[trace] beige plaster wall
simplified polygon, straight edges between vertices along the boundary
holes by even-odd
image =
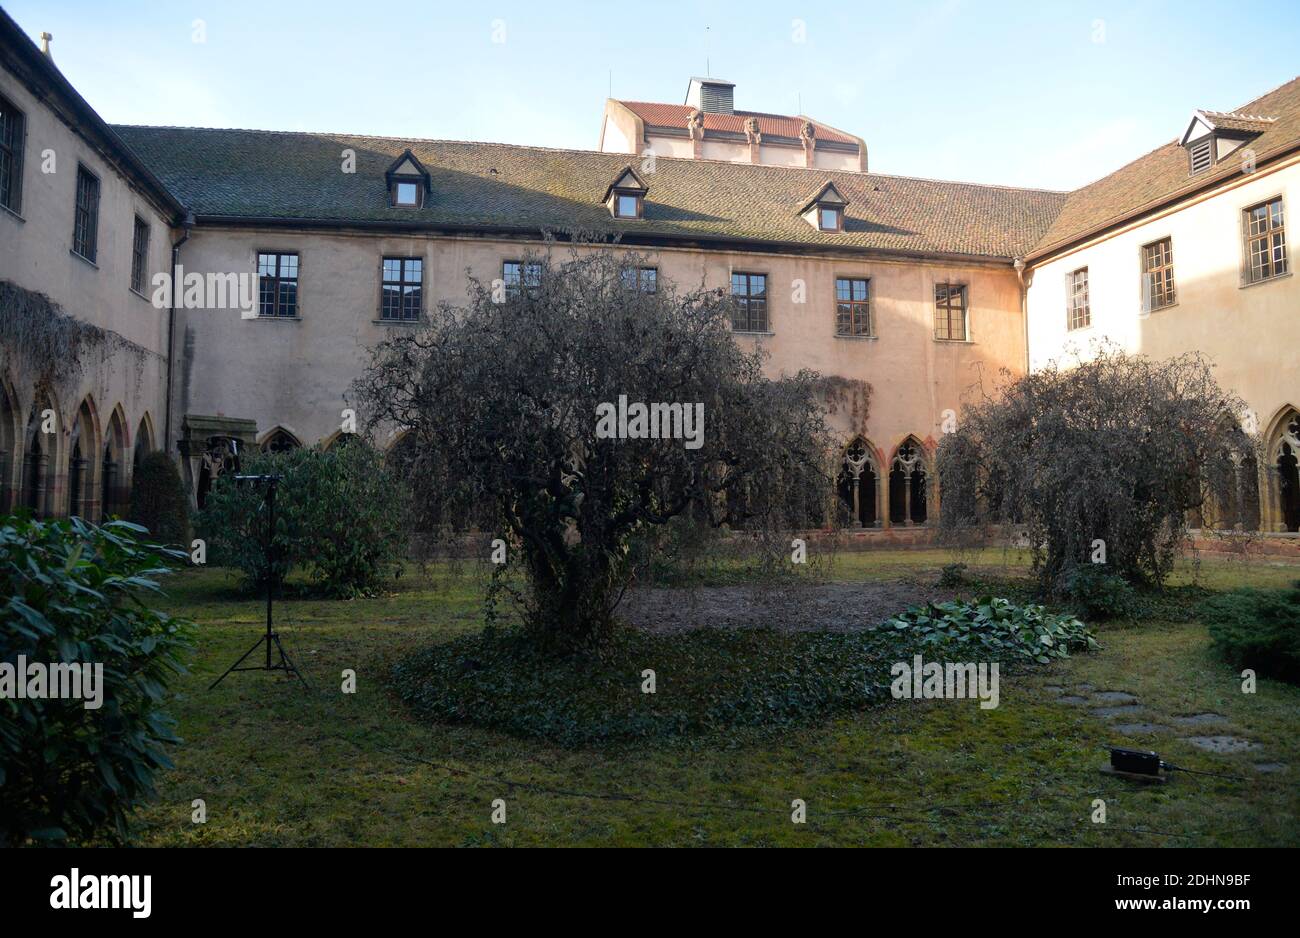
[[[733,269],[768,274],[771,335],[738,334],[737,341],[766,349],[772,374],[807,368],[869,381],[875,389],[867,433],[883,466],[909,433],[934,447],[947,409],[959,412],[973,384],[995,381],[1000,367],[1023,372],[1024,346],[1018,282],[1009,267],[947,265],[894,260],[853,261],[769,254],[665,249],[649,252],[663,279],[688,290],[698,286],[728,288]],[[368,348],[402,325],[378,323],[380,262],[383,255],[422,257],[426,265],[426,306],[441,300],[464,301],[467,268],[488,282],[501,275],[502,261],[522,256],[525,244],[469,238],[397,237],[342,233],[198,229],[183,251],[182,262],[187,272],[253,271],[258,250],[296,251],[300,256],[299,319],[243,319],[237,311],[184,311],[176,387],[177,412],[254,418],[261,438],[279,425],[308,445],[330,438],[338,429],[349,383],[363,369]],[[871,277],[875,338],[835,337],[834,279],[838,276]],[[940,342],[933,339],[933,287],[942,280],[969,284],[970,342]],[[834,417],[839,431],[849,433],[847,414]],[[561,245],[552,249],[565,258],[570,249]]]
[[[140,347],[137,352],[108,356],[104,346],[83,351],[81,374],[65,385],[36,394],[34,363],[21,360],[11,349],[0,352],[0,509],[18,499],[29,441],[28,420],[33,410],[54,409],[58,428],[54,435],[43,435],[43,449],[49,454],[43,511],[61,515],[70,512],[98,516],[98,501],[91,497],[78,506],[68,505],[68,460],[78,411],[90,415],[84,433],[86,454],[100,451],[108,437],[114,411],[125,432],[117,435],[125,453],[114,507],[122,507],[130,484],[130,456],[142,420],[153,427],[152,443],[160,446],[165,397],[166,310],[156,309],[149,300],[148,280],[155,272],[169,270],[171,234],[168,223],[147,197],[116,172],[99,153],[7,71],[0,71],[0,92],[26,114],[21,213],[0,209],[0,279],[49,296],[68,314],[112,332]],[[77,171],[79,162],[100,178],[97,257],[93,264],[71,252]],[[145,296],[130,290],[134,218],[138,214],[151,225]],[[54,172],[42,172],[45,150],[54,151]],[[90,488],[98,486],[98,458],[88,467]]]
[[[1300,280],[1292,275],[1244,286],[1242,210],[1281,194],[1287,221],[1289,263],[1294,271],[1300,202],[1300,164],[1292,162],[1281,168],[1244,176],[1209,197],[1137,224],[1034,268],[1028,293],[1030,366],[1037,369],[1050,360],[1066,361],[1075,352],[1088,357],[1096,343],[1110,340],[1125,349],[1160,359],[1199,350],[1213,362],[1219,384],[1241,396],[1251,411],[1246,421],[1258,428],[1271,448],[1275,444],[1280,417],[1300,403],[1300,369],[1290,351],[1300,346]],[[1172,238],[1177,304],[1148,314],[1142,307],[1140,264],[1142,246],[1166,237]],[[1067,331],[1065,276],[1086,265],[1089,274],[1092,321],[1090,328]]]

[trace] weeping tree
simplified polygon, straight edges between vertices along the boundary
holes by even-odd
[[[1253,470],[1256,444],[1238,425],[1245,403],[1217,385],[1208,362],[1196,352],[1159,362],[1103,344],[1090,360],[1050,366],[1008,383],[994,396],[987,396],[964,411],[959,428],[942,440],[936,461],[943,493],[940,527],[954,538],[991,525],[1011,525],[1026,536],[1044,588],[1062,592],[1077,567],[1103,560],[1113,572],[1133,584],[1161,585],[1184,543],[1191,517],[1229,501],[1231,493],[1217,489]]]
[[[352,391],[370,433],[401,428],[400,459],[413,486],[421,525],[460,529],[473,525],[508,544],[508,563],[520,563],[528,584],[522,608],[525,625],[548,645],[567,649],[593,647],[607,635],[630,573],[632,539],[652,528],[686,517],[705,525],[787,531],[825,508],[827,432],[814,372],[775,379],[764,377],[762,354],[742,349],[731,332],[732,299],[716,289],[681,292],[640,272],[646,259],[602,249],[575,250],[561,263],[545,255],[524,258],[516,281],[487,283],[470,278],[466,306],[441,305],[421,327],[381,343]]]

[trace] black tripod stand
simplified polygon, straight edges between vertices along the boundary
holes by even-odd
[[[235,475],[235,481],[266,485],[264,500],[268,517],[268,530],[265,548],[267,578],[266,589],[266,630],[264,635],[217,679],[208,689],[213,689],[232,672],[257,670],[280,671],[297,676],[306,690],[308,686],[303,676],[286,653],[277,633],[273,630],[274,550],[273,545],[275,518],[274,508],[277,489],[282,476],[274,475]],[[244,662],[265,643],[265,664],[243,666]],[[273,662],[273,648],[278,654],[278,661]]]

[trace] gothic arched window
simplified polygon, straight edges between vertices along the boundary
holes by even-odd
[[[301,444],[294,436],[287,431],[278,428],[267,437],[260,446],[263,453],[282,454],[300,448]]]
[[[870,444],[858,436],[846,448],[843,454],[837,481],[837,493],[844,507],[850,514],[850,524],[854,527],[875,527],[881,525],[878,513],[878,490],[880,483]]]
[[[925,524],[927,519],[927,473],[922,447],[912,438],[900,445],[891,464],[889,484],[890,518],[891,524]]]

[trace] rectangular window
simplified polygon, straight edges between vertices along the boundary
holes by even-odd
[[[1171,238],[1166,238],[1142,247],[1142,299],[1144,311],[1152,311],[1173,305],[1176,299]]]
[[[134,223],[131,275],[131,288],[139,293],[143,293],[145,289],[148,270],[148,247],[150,232],[149,226],[140,216],[135,216]]]
[[[967,286],[960,284],[941,283],[935,285],[935,338],[939,340],[967,341]]]
[[[837,208],[820,207],[818,211],[820,229],[824,231],[839,231],[841,228],[841,210]]]
[[[21,212],[21,201],[24,141],[25,137],[25,115],[6,99],[0,96],[0,204],[16,213]]]
[[[1246,258],[1245,280],[1249,283],[1254,283],[1284,274],[1288,271],[1282,198],[1280,197],[1245,210]]]
[[[94,262],[96,258],[97,244],[97,232],[100,186],[99,179],[83,167],[79,165],[77,175],[76,198],[74,219],[73,250],[87,260]]]
[[[259,292],[259,315],[265,317],[296,317],[298,313],[298,285],[299,259],[297,253],[258,253]]]
[[[836,288],[836,334],[843,336],[868,336],[873,335],[870,310],[869,279],[837,278],[835,282]]]
[[[525,288],[531,296],[536,296],[540,289],[541,275],[541,265],[534,263],[525,263],[517,261],[505,261],[503,265],[503,279],[507,298],[519,297]]]
[[[1070,331],[1090,326],[1091,322],[1089,299],[1088,276],[1088,268],[1085,267],[1070,273],[1066,276],[1067,300],[1067,326]]]
[[[417,184],[412,182],[397,182],[394,187],[394,204],[400,206],[418,206],[419,200],[419,190]]]
[[[381,320],[415,321],[419,319],[422,307],[423,264],[420,258],[383,257],[381,308]]]
[[[630,291],[638,289],[642,292],[653,294],[657,292],[657,268],[653,267],[634,268],[624,269],[621,274],[624,288]]]
[[[732,330],[740,332],[769,332],[766,278],[766,274],[746,273],[733,273],[731,277],[731,291],[734,302]]]
[[[616,212],[618,217],[623,218],[637,218],[640,214],[640,197],[635,195],[618,194],[616,197]]]

